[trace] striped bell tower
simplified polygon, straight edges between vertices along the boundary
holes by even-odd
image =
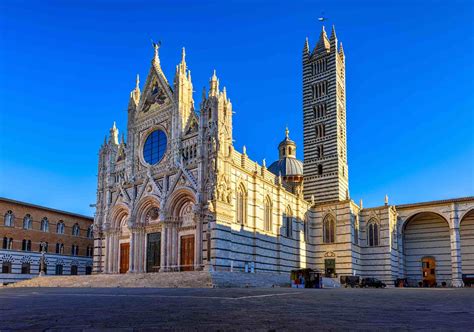
[[[303,108],[304,140],[304,198],[311,201],[313,196],[316,203],[345,200],[349,198],[346,129],[345,65],[345,58],[342,43],[338,46],[334,25],[329,40],[323,26],[318,42],[311,53],[307,38],[303,50]]]

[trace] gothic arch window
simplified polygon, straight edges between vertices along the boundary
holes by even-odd
[[[239,185],[237,192],[237,223],[238,223],[242,225],[246,225],[247,223],[247,194],[245,189],[243,185]]]
[[[74,256],[78,256],[79,252],[79,248],[78,245],[72,245],[71,250],[71,255]]]
[[[25,251],[31,251],[31,240],[29,240],[23,239],[22,244],[22,250]]]
[[[30,214],[26,214],[24,218],[23,219],[23,229],[28,230],[28,229],[32,229],[32,219]]]
[[[13,249],[13,238],[4,237],[3,240],[3,244],[2,248],[4,249],[11,250]]]
[[[270,198],[267,196],[265,200],[264,209],[264,229],[267,231],[271,231],[272,227],[272,206]]]
[[[49,222],[47,218],[48,217],[44,217],[41,221],[41,223],[40,227],[41,231],[46,232],[50,231],[49,230]]]
[[[93,256],[93,248],[92,246],[88,246],[86,250],[86,256],[91,257]]]
[[[14,225],[14,215],[12,211],[10,210],[8,210],[4,216],[4,225],[8,227],[13,227]]]
[[[293,229],[293,218],[291,208],[288,206],[283,217],[283,222],[285,234],[286,237],[292,237]]]
[[[323,222],[323,242],[327,244],[333,243],[335,242],[336,224],[334,217],[331,215],[327,215],[329,216],[326,216]]]
[[[92,225],[88,227],[87,232],[87,238],[92,239],[93,239],[93,227]]]
[[[367,224],[367,242],[369,247],[379,246],[380,242],[380,227],[378,223],[375,219],[371,219]]]
[[[78,224],[77,223],[75,224],[74,225],[72,229],[72,235],[75,236],[79,236],[80,234],[80,229]]]
[[[56,243],[56,253],[59,254],[64,254],[64,244],[62,243]]]

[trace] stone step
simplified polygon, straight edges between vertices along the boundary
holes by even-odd
[[[112,274],[77,276],[47,276],[39,277],[9,285],[8,287],[145,287],[168,288],[206,288],[215,287],[219,288],[232,287],[257,287],[261,288],[280,287],[289,287],[290,283],[289,273],[257,273],[193,271],[191,272],[142,273],[140,274]]]

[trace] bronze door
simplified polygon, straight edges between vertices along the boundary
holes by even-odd
[[[120,245],[120,273],[124,273],[128,272],[129,266],[129,258],[130,244],[128,243],[123,243],[121,244]]]
[[[161,233],[151,233],[147,235],[147,272],[159,272],[160,267],[161,245]]]
[[[425,257],[423,258],[422,259],[422,265],[423,281],[423,285],[426,286],[431,287],[436,286],[436,262],[434,258],[430,257]]]
[[[190,235],[186,236],[182,236],[181,239],[180,262],[181,267],[180,270],[183,271],[190,271],[194,270],[194,235]]]

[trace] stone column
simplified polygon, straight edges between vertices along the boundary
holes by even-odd
[[[404,278],[405,276],[405,261],[404,252],[403,248],[404,248],[403,238],[403,234],[398,234],[398,257],[399,263],[398,267],[399,269],[398,274],[399,278]]]
[[[129,264],[129,268],[128,273],[132,273],[136,272],[135,255],[136,257],[136,247],[135,249],[136,243],[135,239],[136,237],[136,233],[134,228],[131,229],[130,241],[130,245]]]
[[[196,228],[196,232],[195,230],[196,235],[195,242],[195,270],[202,270],[203,261],[202,258],[202,249],[203,251],[202,244],[202,220],[196,216],[195,218]]]
[[[139,239],[138,244],[139,242],[138,252],[138,256],[139,260],[138,265],[138,270],[141,274],[145,272],[145,267],[146,247],[145,245],[146,241],[145,237],[146,235],[145,228],[141,226],[139,233]]]
[[[117,269],[118,261],[117,256],[118,258],[117,251],[117,246],[116,242],[117,238],[117,235],[115,231],[113,231],[111,235],[111,257],[110,255],[111,263],[111,273],[117,273]]]
[[[452,287],[463,287],[462,276],[462,269],[461,256],[460,239],[459,226],[455,224],[455,227],[451,229],[450,235],[451,249],[452,274]]]
[[[160,272],[165,272],[166,270],[166,258],[167,238],[167,228],[166,224],[163,223],[162,225],[161,236],[161,242],[160,247],[161,245],[160,252]]]
[[[172,225],[168,225],[167,230],[167,239],[166,244],[167,242],[166,251],[166,267],[167,271],[169,271],[171,267],[172,263]]]
[[[171,229],[171,236],[172,240],[171,241],[171,260],[170,264],[172,268],[173,272],[177,270],[178,260],[178,249],[177,242],[178,232],[177,228],[175,224],[174,223]]]
[[[107,232],[104,233],[105,241],[105,246],[104,263],[103,272],[105,273],[109,273],[109,251],[110,243],[109,238],[110,240],[109,233]]]

